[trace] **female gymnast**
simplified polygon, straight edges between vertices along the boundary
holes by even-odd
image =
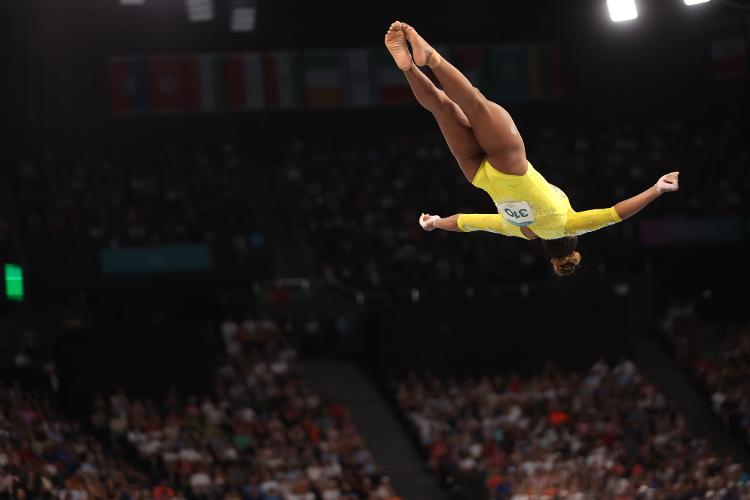
[[[421,214],[419,223],[426,232],[438,229],[467,232],[480,230],[528,239],[541,238],[550,255],[554,272],[560,276],[567,276],[578,270],[582,256],[576,251],[577,236],[617,223],[634,215],[661,195],[678,189],[678,171],[666,174],[651,188],[610,208],[577,212],[573,210],[565,193],[549,183],[527,160],[523,141],[512,119],[505,109],[484,97],[463,74],[447,61],[408,24],[397,21],[391,25],[385,37],[385,44],[399,68],[403,71],[418,102],[434,115],[450,150],[467,179],[476,187],[488,193],[495,203],[499,214],[457,214],[443,218],[437,215]],[[444,89],[438,89],[419,67],[426,65],[430,67]]]

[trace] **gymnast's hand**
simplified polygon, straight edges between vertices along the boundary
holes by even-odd
[[[672,172],[661,177],[657,182],[655,186],[656,187],[656,191],[660,194],[667,192],[673,192],[679,190],[679,184],[678,180],[679,172]]]
[[[422,228],[426,231],[433,231],[436,227],[435,222],[441,220],[440,216],[422,213],[419,219],[419,223]]]

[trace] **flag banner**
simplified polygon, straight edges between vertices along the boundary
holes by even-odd
[[[117,115],[148,112],[214,112],[283,109],[366,107],[412,104],[416,102],[407,80],[384,48],[352,48],[348,49],[315,49],[302,52],[292,50],[249,53],[132,56],[113,57],[107,60],[112,114]],[[489,98],[501,102],[552,99],[562,98],[564,93],[562,51],[556,44],[519,44],[487,46],[476,44],[454,46],[439,45],[435,48]],[[719,79],[732,78],[746,71],[745,39],[741,36],[714,42],[711,49],[714,72]],[[437,86],[441,86],[431,70],[426,67],[421,69]]]
[[[206,112],[215,112],[227,110],[226,87],[226,72],[224,56],[216,54],[201,54],[187,59],[188,88],[188,107],[191,111]]]
[[[521,101],[529,99],[529,87],[527,49],[525,45],[515,44],[517,45],[495,45],[490,48],[490,67],[492,98],[500,103],[510,101]]]
[[[529,44],[527,48],[528,66],[529,94],[532,99],[554,99],[561,98],[563,94],[562,65],[561,52],[559,47],[555,45],[551,45]]]
[[[305,101],[308,107],[312,108],[331,107],[341,107],[344,103],[343,60],[343,52],[335,50],[312,50],[305,52],[303,56]]]
[[[378,92],[378,104],[391,105],[409,103],[414,102],[414,97],[404,74],[396,65],[393,59],[384,47],[376,53],[376,77]]]
[[[152,111],[163,112],[181,112],[187,109],[187,71],[186,58],[182,56],[157,55],[148,57],[148,70],[150,107]]]
[[[711,51],[712,69],[715,79],[722,80],[731,79],[745,74],[747,66],[747,59],[745,38],[741,35],[734,36],[714,41],[711,46]]]
[[[243,60],[245,71],[245,78],[247,105],[247,109],[254,110],[265,108],[265,91],[262,54],[258,53],[244,54]]]
[[[260,53],[239,53],[226,55],[225,62],[226,99],[228,110],[256,110],[265,108],[265,89],[263,75],[263,61]]]
[[[108,67],[111,105],[112,114],[119,115],[149,111],[149,92],[148,71],[145,58],[137,56],[129,56],[127,57],[114,57],[109,60]]]
[[[278,51],[264,54],[265,93],[267,106],[274,109],[296,109],[301,108],[303,103],[302,92],[302,79],[299,53],[295,51]]]
[[[377,101],[377,91],[375,85],[375,55],[372,49],[365,48],[347,49],[344,54],[344,78],[345,86],[344,91],[346,104],[353,107],[374,106]]]
[[[488,52],[485,46],[478,45],[465,45],[453,47],[451,51],[451,61],[471,82],[476,87],[482,89],[489,89],[490,85],[489,63]]]

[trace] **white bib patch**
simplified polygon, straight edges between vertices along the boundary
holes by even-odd
[[[521,227],[528,226],[535,222],[534,214],[528,202],[524,201],[519,201],[515,202],[497,203],[498,212],[509,222],[514,225]]]

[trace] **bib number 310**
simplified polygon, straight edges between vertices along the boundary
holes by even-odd
[[[527,226],[531,224],[535,221],[533,213],[528,203],[524,201],[517,202],[509,202],[498,204],[498,211],[507,221],[517,226]]]

